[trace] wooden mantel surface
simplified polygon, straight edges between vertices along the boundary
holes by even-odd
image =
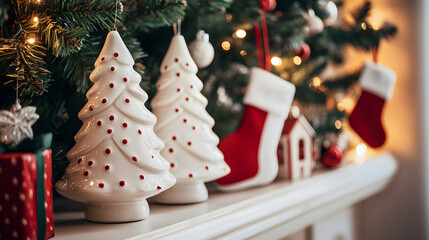
[[[242,239],[246,238],[265,239],[267,231],[271,236],[286,236],[311,224],[334,212],[351,206],[381,191],[386,188],[396,172],[397,166],[395,158],[390,153],[384,153],[361,163],[351,163],[338,169],[318,172],[310,178],[294,182],[283,180],[277,180],[268,186],[230,193],[222,193],[209,188],[210,196],[207,202],[189,205],[164,205],[150,204],[150,216],[145,220],[131,223],[111,224],[102,224],[89,222],[84,219],[83,211],[79,209],[72,210],[68,202],[57,202],[55,217],[55,239],[170,239]]]

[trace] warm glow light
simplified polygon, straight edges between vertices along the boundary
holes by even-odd
[[[294,118],[298,118],[300,114],[300,110],[298,106],[292,106],[290,110],[291,114]]]
[[[282,59],[276,56],[274,56],[273,58],[272,56],[271,63],[273,66],[280,66],[282,63]]]
[[[344,111],[345,109],[344,103],[343,102],[339,102],[337,105],[337,109],[340,111]]]
[[[225,15],[225,21],[227,22],[231,22],[232,18],[232,15],[228,13],[228,14]]]
[[[363,22],[361,25],[362,29],[365,30],[366,30],[367,27],[366,23]]]
[[[226,41],[223,41],[221,44],[222,49],[226,51],[230,50],[231,46],[230,42]]]
[[[356,104],[355,105],[355,101],[350,97],[344,97],[342,101],[344,104],[345,110],[347,113],[351,113],[351,112]]]
[[[367,152],[367,146],[363,143],[359,144],[356,148],[356,153],[358,156],[362,156],[366,154]]]
[[[35,43],[35,39],[34,38],[30,38],[26,41],[28,41],[28,43],[33,44]]]
[[[342,122],[340,120],[336,120],[334,124],[337,129],[341,129],[342,126]]]
[[[294,64],[297,65],[301,65],[302,61],[302,60],[299,56],[295,56],[293,59]]]
[[[321,84],[321,79],[318,77],[314,77],[313,80],[313,84],[315,88],[316,86],[316,88],[320,86]]]
[[[238,38],[242,38],[246,37],[247,34],[245,30],[241,29],[240,29],[236,31],[235,34]]]
[[[241,56],[246,56],[247,55],[247,51],[245,50],[241,50],[240,53]]]
[[[34,22],[38,22],[39,18],[38,20],[38,17],[34,17],[33,20]]]

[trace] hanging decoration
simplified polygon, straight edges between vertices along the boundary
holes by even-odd
[[[205,30],[199,30],[196,35],[196,39],[189,44],[189,51],[195,63],[198,67],[200,69],[202,69],[208,67],[212,62],[214,58],[215,54],[214,48],[213,46],[209,41],[209,34],[204,31]]]

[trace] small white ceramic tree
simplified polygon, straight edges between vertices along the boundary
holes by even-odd
[[[83,121],[83,125],[75,137],[76,144],[67,154],[70,163],[63,177],[56,185],[56,189],[61,195],[86,204],[85,216],[88,220],[100,222],[121,222],[141,220],[147,217],[149,213],[149,209],[146,199],[167,189],[175,183],[175,179],[169,172],[169,163],[159,154],[164,145],[152,130],[157,118],[143,105],[149,97],[139,86],[141,79],[140,75],[133,70],[134,60],[126,47],[117,31],[111,31],[108,35],[100,55],[95,63],[95,68],[89,78],[94,84],[87,94],[88,102],[77,116]]]
[[[165,203],[189,203],[207,201],[208,195],[204,182],[211,181],[226,175],[231,171],[228,165],[224,162],[223,155],[217,147],[219,139],[212,130],[215,122],[205,109],[208,100],[200,93],[204,85],[196,75],[198,68],[192,59],[183,36],[178,34],[173,37],[169,48],[161,66],[161,76],[157,83],[158,92],[151,103],[154,113],[158,119],[155,129],[156,134],[165,142],[166,146],[160,153],[170,162],[170,172],[177,178],[177,184],[172,188],[154,197],[154,201]]]

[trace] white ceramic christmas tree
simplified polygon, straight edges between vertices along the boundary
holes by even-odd
[[[88,102],[79,113],[78,117],[83,121],[83,125],[75,137],[76,144],[67,154],[70,163],[63,177],[56,185],[56,189],[61,195],[80,202],[86,203],[85,216],[88,220],[99,222],[123,222],[140,220],[146,218],[150,212],[146,199],[167,189],[175,183],[175,179],[169,172],[169,163],[159,154],[164,145],[152,130],[157,118],[152,113],[148,111],[144,104],[148,98],[147,94],[139,87],[141,76],[133,70],[134,60],[117,31],[111,31],[108,35],[100,55],[95,63],[95,68],[89,78],[94,84],[87,94]]]
[[[170,162],[170,172],[177,178],[177,184],[170,189],[154,197],[154,201],[165,203],[193,203],[207,200],[208,194],[204,182],[215,180],[230,173],[230,169],[224,161],[223,155],[217,147],[219,139],[212,130],[215,122],[205,109],[208,100],[200,93],[204,85],[196,75],[198,70],[188,50],[184,37],[178,34],[173,37],[166,55],[161,65],[161,76],[157,83],[158,92],[151,103],[154,113],[158,119],[155,129],[156,134],[165,142],[166,146],[160,153]]]

